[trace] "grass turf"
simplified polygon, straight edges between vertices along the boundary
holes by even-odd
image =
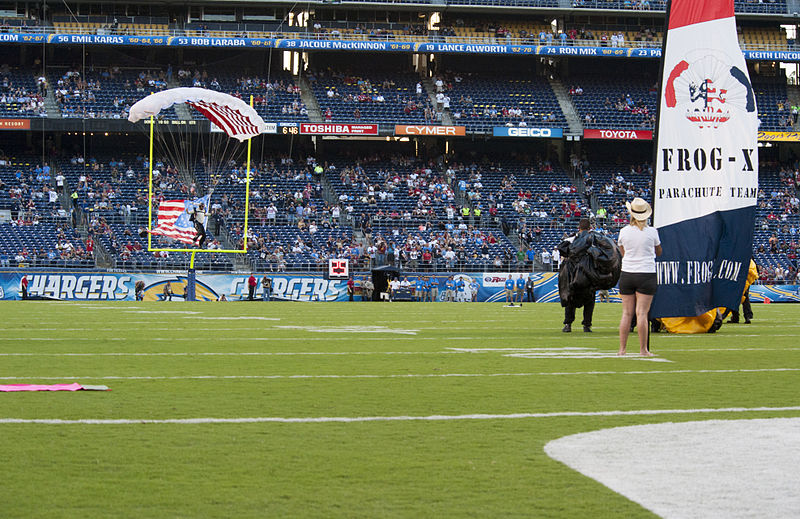
[[[627,358],[520,358],[501,351],[457,352],[451,348],[552,348],[580,348],[615,353],[620,305],[597,305],[593,334],[561,332],[562,309],[556,304],[529,304],[513,309],[498,304],[84,303],[0,303],[5,323],[0,343],[0,383],[78,383],[110,385],[111,393],[0,393],[0,419],[137,419],[277,417],[370,417],[534,413],[798,406],[798,382],[796,371],[754,371],[799,367],[797,306],[758,304],[753,324],[725,325],[718,334],[690,336],[653,335],[652,350],[669,362],[652,362]],[[2,517],[269,517],[500,517],[652,516],[649,511],[545,456],[543,445],[568,434],[610,427],[672,421],[800,416],[798,411],[738,413],[555,417],[479,420],[312,423],[61,425],[0,423],[0,462],[4,469],[0,498]],[[631,336],[628,351],[637,351],[635,336]],[[275,321],[243,319],[239,317],[270,317]]]

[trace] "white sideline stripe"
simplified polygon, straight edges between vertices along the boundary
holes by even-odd
[[[338,375],[333,374],[325,375],[197,375],[171,376],[49,376],[45,377],[25,376],[0,376],[0,380],[175,380],[207,380],[290,379],[393,379],[416,378],[482,378],[556,376],[607,375],[702,374],[753,373],[778,372],[799,372],[800,368],[761,368],[757,369],[685,370],[613,371],[548,372],[492,373],[460,373],[438,374],[388,374],[384,375],[374,374]]]
[[[346,341],[365,340],[363,336],[357,337],[244,337],[226,336],[219,339],[229,341]],[[78,340],[83,342],[92,341],[131,341],[146,340],[140,337],[69,337],[0,337],[0,341],[74,341]],[[407,341],[411,340],[420,341],[475,340],[484,338],[474,337],[418,337],[409,335],[401,337],[381,337],[380,341]],[[146,341],[185,342],[199,342],[197,337],[147,337]],[[171,328],[167,330],[175,330],[181,328]],[[446,353],[456,353],[454,352],[442,352]]]
[[[268,326],[248,327],[222,328],[218,327],[210,328],[199,328],[191,326],[154,327],[147,326],[147,331],[180,331],[184,330],[195,331],[205,331],[209,332],[216,331],[264,331]],[[42,328],[38,327],[33,331],[37,332],[46,331],[60,331],[58,332],[74,331],[87,332],[87,328]],[[7,329],[13,329],[19,331],[28,330],[29,327],[20,326],[18,327],[8,327]],[[74,340],[86,340],[82,337],[75,337]],[[220,337],[220,339],[226,339],[229,337]]]
[[[234,424],[257,423],[340,423],[402,421],[436,421],[513,419],[575,417],[663,415],[686,414],[768,412],[800,411],[800,406],[789,406],[785,407],[766,407],[744,408],[740,407],[696,409],[678,409],[582,412],[578,411],[568,411],[544,413],[438,415],[418,416],[375,416],[353,417],[254,417],[232,418],[195,418],[173,419],[34,419],[0,418],[0,424],[88,425],[123,425],[146,424]]]
[[[307,355],[330,355],[334,356],[355,355],[441,355],[458,354],[462,352],[446,351],[434,351],[430,352],[420,351],[396,351],[382,352],[368,351],[366,352],[144,352],[140,353],[132,352],[98,352],[76,353],[51,353],[29,352],[0,353],[0,356],[76,356],[80,357],[97,356],[284,356]]]

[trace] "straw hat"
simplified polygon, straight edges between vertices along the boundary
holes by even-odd
[[[626,206],[631,217],[636,220],[645,221],[652,215],[652,209],[649,203],[642,199],[637,197],[630,202],[626,202]]]

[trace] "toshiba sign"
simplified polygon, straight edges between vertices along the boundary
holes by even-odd
[[[652,140],[653,136],[653,132],[649,130],[622,130],[600,129],[584,129],[584,139],[630,140]]]
[[[378,124],[350,124],[328,123],[323,124],[305,123],[300,124],[300,134],[331,135],[378,135]]]
[[[466,128],[463,126],[444,126],[422,125],[395,125],[395,135],[406,135],[429,136],[465,136],[465,132]]]

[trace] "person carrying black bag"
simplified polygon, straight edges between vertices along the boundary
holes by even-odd
[[[614,241],[591,230],[590,222],[586,217],[579,221],[578,233],[561,243],[558,248],[561,258],[561,263],[558,280],[561,303],[565,310],[564,327],[562,332],[571,332],[571,325],[575,318],[576,308],[583,307],[583,331],[590,334],[591,330],[596,291],[614,287],[619,279],[621,263],[621,255],[619,249]]]

